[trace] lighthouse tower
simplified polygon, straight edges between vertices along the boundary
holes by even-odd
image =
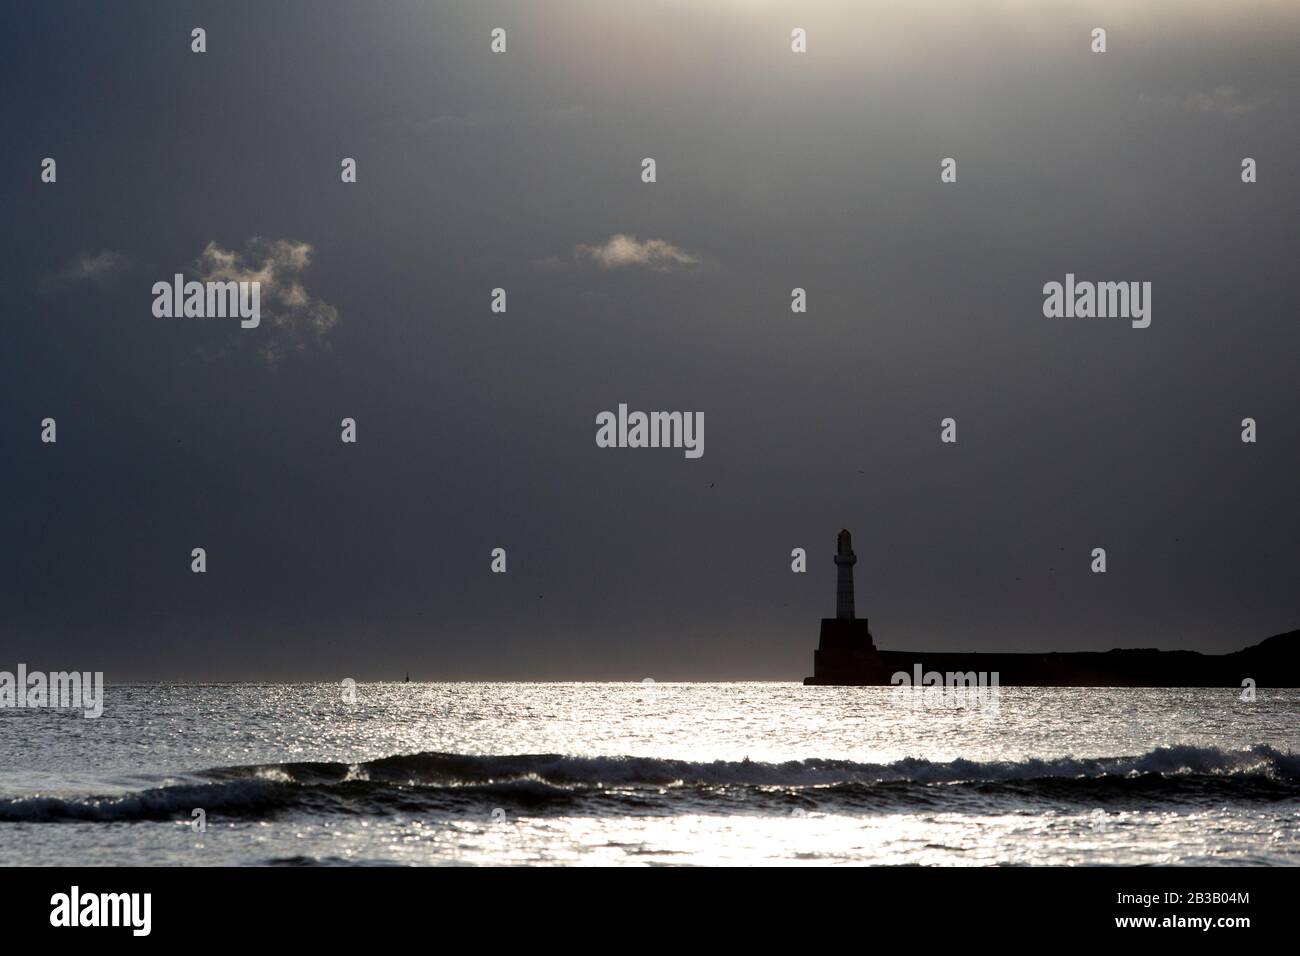
[[[857,559],[852,547],[851,534],[847,529],[839,531],[834,561],[837,570],[836,617],[822,619],[818,647],[814,652],[814,675],[805,679],[805,684],[861,685],[887,683],[884,667],[865,618],[856,618],[853,573]]]
[[[850,531],[842,529],[837,536],[837,552],[833,560],[837,568],[837,596],[836,617],[840,620],[852,620],[855,616],[854,600],[853,567],[857,560],[852,548]]]

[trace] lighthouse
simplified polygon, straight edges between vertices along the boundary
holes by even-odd
[[[814,653],[814,673],[804,683],[842,685],[887,683],[888,679],[865,618],[856,618],[853,572],[857,559],[852,547],[851,533],[843,528],[838,534],[834,562],[837,574],[835,617],[822,619],[818,646]]]
[[[837,552],[833,560],[837,568],[837,593],[836,616],[838,620],[853,620],[855,616],[854,599],[853,567],[857,560],[852,548],[851,535],[848,530],[842,529],[837,536]]]

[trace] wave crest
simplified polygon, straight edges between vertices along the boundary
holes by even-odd
[[[957,795],[965,805],[974,794],[988,801],[1095,806],[1116,801],[1263,800],[1300,799],[1300,756],[1261,745],[1243,751],[1191,746],[1160,747],[1140,756],[937,762],[913,757],[881,764],[817,758],[782,762],[722,761],[703,762],[635,756],[473,755],[434,752],[391,756],[361,763],[288,763],[217,768],[194,775],[200,782],[167,785],[116,796],[0,798],[0,822],[65,822],[188,821],[192,808],[201,807],[210,815],[258,819],[284,812],[357,814],[463,812],[500,802],[522,810],[551,813],[604,811],[666,813],[714,809],[785,812],[792,803],[848,812],[929,807]]]

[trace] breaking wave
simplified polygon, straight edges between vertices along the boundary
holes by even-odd
[[[398,755],[360,763],[291,763],[219,768],[190,775],[185,781],[113,796],[0,798],[0,822],[74,822],[189,821],[192,808],[203,807],[210,818],[259,819],[288,814],[322,815],[479,814],[487,807],[505,807],[517,814],[552,815],[578,814],[781,813],[791,812],[860,813],[928,811],[967,812],[1093,808],[1118,809],[1300,800],[1300,756],[1261,745],[1244,751],[1173,745],[1138,756],[939,762],[911,758],[880,764],[816,758],[785,762],[727,761],[700,762],[633,756],[584,757],[547,754],[484,756],[444,753]]]

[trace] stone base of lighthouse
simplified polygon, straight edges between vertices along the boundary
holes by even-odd
[[[867,619],[830,618],[821,620],[819,646],[814,652],[814,674],[804,680],[804,685],[876,685],[889,683],[889,675],[869,631]]]

